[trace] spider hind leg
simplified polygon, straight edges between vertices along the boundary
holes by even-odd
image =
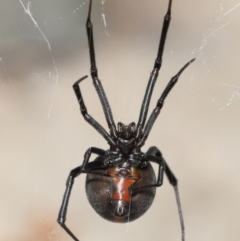
[[[160,151],[158,148],[153,146],[154,147],[150,147],[146,154],[152,156],[158,157],[163,162],[164,162],[165,169],[164,171],[170,183],[173,187],[174,188],[175,196],[177,204],[179,217],[180,220],[181,232],[182,241],[185,241],[185,229],[184,225],[183,214],[181,205],[179,192],[178,187],[178,181],[177,179],[167,164]],[[158,163],[156,160],[152,160],[153,162]]]

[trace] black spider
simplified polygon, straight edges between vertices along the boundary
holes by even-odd
[[[117,222],[128,222],[136,219],[145,213],[154,200],[156,188],[162,185],[163,180],[164,171],[171,185],[174,187],[180,220],[182,236],[182,241],[184,241],[184,225],[176,178],[168,166],[157,147],[152,147],[145,153],[140,150],[144,144],[158,116],[168,94],[177,81],[180,75],[194,60],[193,59],[183,66],[177,74],[171,79],[158,101],[149,118],[146,122],[150,100],[162,61],[162,57],[167,33],[171,17],[171,8],[172,0],[169,0],[168,9],[164,18],[158,53],[148,83],[142,104],[139,119],[137,125],[133,122],[129,125],[125,125],[120,122],[116,126],[113,119],[111,109],[101,83],[98,77],[96,65],[93,37],[93,30],[90,18],[91,14],[92,0],[90,0],[89,9],[86,25],[90,53],[91,73],[94,86],[99,96],[110,132],[109,133],[92,117],[88,113],[79,87],[79,83],[88,77],[86,76],[78,80],[73,86],[76,95],[80,106],[80,110],[85,120],[97,130],[106,140],[110,147],[107,151],[94,147],[90,147],[85,153],[82,165],[76,168],[71,171],[67,180],[66,187],[58,218],[58,222],[64,229],[75,241],[79,241],[73,233],[68,228],[65,224],[68,204],[75,177],[83,173],[87,173],[86,184],[86,191],[89,202],[97,213],[104,218],[110,221]],[[150,162],[153,162],[159,165],[157,178]],[[89,162],[92,153],[99,155],[94,161]]]

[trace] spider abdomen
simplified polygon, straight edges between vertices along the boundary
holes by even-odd
[[[123,223],[137,219],[145,213],[149,208],[154,200],[156,188],[155,187],[139,189],[135,192],[134,189],[144,186],[152,185],[156,183],[156,179],[154,171],[150,163],[146,167],[141,169],[136,167],[131,167],[128,174],[125,168],[115,167],[102,170],[102,169],[95,171],[98,173],[108,173],[110,177],[92,174],[88,174],[86,180],[86,191],[89,202],[95,211],[102,217],[107,220],[114,222]]]

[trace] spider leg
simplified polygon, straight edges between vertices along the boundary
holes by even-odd
[[[178,209],[179,219],[180,217],[181,233],[182,241],[186,240],[185,239],[185,230],[183,216],[182,210],[179,193],[178,186],[178,182],[175,176],[171,170],[162,156],[161,152],[160,151],[157,147],[150,147],[146,154],[149,155],[150,159],[155,162],[158,163],[157,159],[153,160],[153,157],[157,157],[158,158],[163,162],[165,163],[165,173],[171,185],[173,186],[175,194]]]
[[[81,78],[76,82],[74,83],[73,88],[74,91],[78,100],[78,102],[80,106],[80,110],[85,120],[91,125],[107,140],[110,145],[114,145],[115,147],[116,143],[114,141],[104,128],[93,118],[88,114],[87,109],[84,102],[80,89],[79,85],[81,81],[87,78],[87,76],[85,76]]]
[[[74,183],[74,179],[82,173],[91,173],[91,169],[92,170],[96,168],[101,168],[101,162],[97,162],[95,161],[90,163],[92,167],[88,168],[88,166],[89,160],[92,153],[102,156],[104,156],[105,152],[104,150],[98,148],[92,147],[85,152],[84,159],[82,165],[72,170],[71,171],[68,177],[66,184],[66,189],[63,198],[62,202],[57,221],[62,227],[75,241],[79,241],[79,240],[65,224],[68,206],[72,188]]]
[[[150,161],[155,163],[159,165],[157,177],[156,183],[154,184],[146,185],[138,187],[133,187],[132,193],[133,192],[135,193],[141,191],[142,189],[158,187],[162,186],[163,182],[163,174],[165,169],[165,165],[166,165],[163,159],[158,156],[155,155],[147,152],[146,155],[147,162],[148,161]]]
[[[142,104],[140,112],[140,114],[137,126],[137,136],[138,138],[141,133],[142,128],[143,129],[146,119],[150,102],[152,94],[158,75],[158,73],[161,67],[162,63],[162,57],[167,34],[170,23],[171,17],[171,10],[172,0],[169,0],[167,13],[166,14],[163,21],[162,31],[160,39],[157,57],[154,64],[154,67],[151,73],[148,83],[144,98]]]
[[[164,102],[165,99],[173,87],[177,82],[179,78],[182,73],[195,59],[192,59],[182,67],[176,75],[172,77],[170,81],[163,92],[161,96],[158,100],[156,107],[153,109],[152,113],[149,118],[147,122],[140,140],[138,141],[137,145],[138,147],[142,147],[144,144],[151,130],[153,125],[159,114],[161,109],[162,109]]]
[[[103,109],[108,126],[111,131],[111,132],[117,139],[116,127],[113,119],[112,112],[105,93],[102,85],[100,79],[99,81],[98,74],[96,65],[95,52],[93,34],[93,28],[91,20],[91,16],[92,0],[90,0],[89,3],[89,10],[86,25],[87,34],[88,38],[89,50],[90,55],[91,73],[92,78],[94,86],[100,99]]]
[[[91,18],[92,0],[90,0],[89,3],[88,17],[87,18],[86,27],[88,39],[89,51],[90,55],[91,73],[92,77],[98,77],[97,69],[96,65],[95,52],[94,44],[93,33],[93,29],[91,19]]]

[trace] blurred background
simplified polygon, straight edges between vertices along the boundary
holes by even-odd
[[[70,170],[82,164],[84,151],[91,146],[108,149],[107,143],[94,129],[85,122],[80,113],[77,101],[72,89],[72,84],[81,77],[89,73],[90,68],[85,24],[88,10],[88,1],[84,0],[13,0],[0,0],[0,154],[0,241],[67,241],[73,240],[57,225],[56,220],[65,188],[65,182]],[[240,50],[240,3],[236,0],[217,0],[207,1],[173,0],[172,19],[165,47],[163,65],[153,95],[150,110],[154,108],[156,102],[167,83],[187,61],[194,57],[198,58],[182,75],[179,81],[166,100],[165,105],[143,149],[145,151],[152,145],[158,146],[178,179],[186,229],[186,241],[240,241],[240,211],[239,145],[240,133],[240,70],[239,66]],[[124,123],[137,122],[145,89],[157,52],[162,23],[168,4],[167,0],[154,1],[132,0],[94,0],[92,15],[98,72],[111,106],[115,121]],[[138,220],[127,224],[115,224],[104,220],[95,213],[86,199],[85,190],[85,175],[76,179],[70,202],[67,220],[68,225],[81,241],[105,241],[166,240],[170,241],[181,240],[178,214],[173,190],[166,179],[163,186],[157,190],[155,201],[148,212]],[[94,117],[107,129],[106,123],[100,103],[90,77],[80,85],[90,114]]]

